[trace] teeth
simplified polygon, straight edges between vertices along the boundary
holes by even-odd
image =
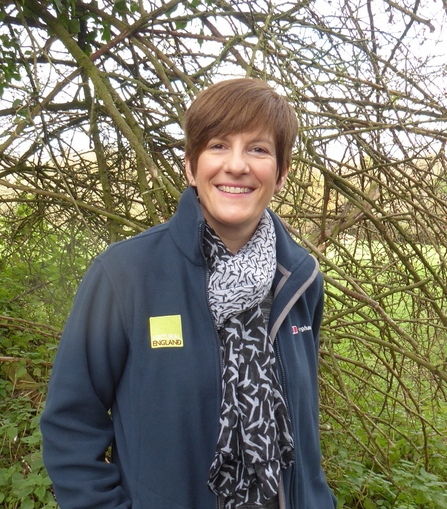
[[[218,186],[217,186],[219,190],[229,193],[234,194],[240,194],[247,193],[251,192],[251,189],[246,187]]]

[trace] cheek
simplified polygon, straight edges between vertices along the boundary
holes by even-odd
[[[278,182],[278,178],[276,166],[269,165],[262,169],[262,170],[259,174],[258,178],[262,181],[265,186],[270,188],[275,189]]]
[[[198,162],[196,171],[195,175],[195,179],[198,184],[200,183],[203,185],[209,183],[212,178],[219,172],[218,167],[216,167],[215,161],[204,158]]]

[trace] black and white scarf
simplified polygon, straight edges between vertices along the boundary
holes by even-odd
[[[219,432],[215,457],[210,469],[208,485],[212,491],[225,500],[225,509],[232,509],[248,504],[261,507],[277,495],[281,469],[285,469],[293,462],[294,448],[290,421],[276,372],[275,358],[260,305],[270,290],[276,268],[276,237],[273,222],[266,210],[253,236],[246,245],[233,256],[210,226],[206,225],[204,236],[204,250],[211,272],[208,286],[210,307],[220,335],[223,354],[222,389],[222,400]]]

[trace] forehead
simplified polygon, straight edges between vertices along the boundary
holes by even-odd
[[[237,138],[242,139],[245,141],[254,142],[252,141],[267,142],[275,144],[275,139],[273,131],[269,129],[265,128],[250,129],[234,131],[224,132],[225,131],[215,133],[209,138],[207,142],[211,140],[216,138],[225,139],[233,139]]]

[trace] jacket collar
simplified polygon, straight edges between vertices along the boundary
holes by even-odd
[[[309,256],[309,252],[295,242],[287,231],[279,218],[269,209],[267,209],[273,220],[275,228],[276,236],[277,257],[278,269],[277,278],[285,274],[290,274],[296,271],[306,260]]]
[[[198,201],[196,192],[194,187],[188,187],[185,192],[181,195],[177,211],[168,223],[169,230],[173,240],[180,251],[195,265],[204,265],[205,263],[202,251],[203,235],[205,221],[202,210]]]
[[[319,272],[319,265],[317,261],[309,252],[294,241],[286,230],[281,221],[276,215],[271,212],[274,223],[277,239],[277,269],[272,288],[274,297],[273,304],[271,310],[269,324],[269,332],[271,340],[274,341],[278,331],[292,307],[312,284],[318,276]]]
[[[202,210],[198,201],[196,192],[194,187],[188,187],[181,196],[177,211],[168,223],[169,230],[174,242],[182,253],[195,265],[205,265],[202,249],[205,221]],[[281,285],[298,269],[303,279],[307,279],[308,268],[309,253],[292,239],[279,219],[272,211],[268,209],[275,225],[278,269],[274,283],[274,289]]]

